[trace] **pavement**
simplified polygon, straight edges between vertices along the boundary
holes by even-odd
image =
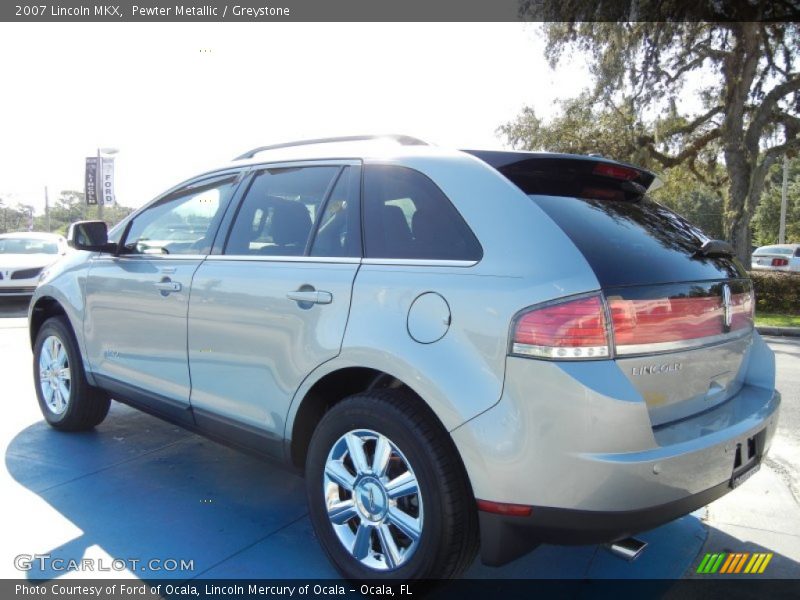
[[[90,433],[63,434],[43,423],[35,398],[24,302],[0,303],[0,377],[3,400],[0,404],[0,447],[5,462],[0,470],[0,496],[3,500],[0,543],[0,579],[98,577],[198,579],[213,578],[282,578],[321,579],[337,577],[314,537],[307,513],[302,479],[266,462],[243,454],[116,403],[104,423]],[[568,578],[674,579],[692,577],[704,552],[771,552],[775,554],[764,576],[800,578],[800,484],[797,466],[800,462],[800,339],[770,337],[769,344],[776,352],[783,403],[781,421],[771,452],[760,472],[735,492],[701,510],[639,536],[650,545],[634,563],[622,560],[601,546],[562,547],[546,545],[498,570],[474,563],[465,578]],[[95,570],[64,574],[51,559],[93,560]],[[30,560],[30,568],[24,571],[27,556],[49,555],[50,559]]]

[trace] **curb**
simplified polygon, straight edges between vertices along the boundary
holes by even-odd
[[[758,326],[756,328],[759,333],[763,335],[776,336],[800,337],[800,327],[780,327]]]

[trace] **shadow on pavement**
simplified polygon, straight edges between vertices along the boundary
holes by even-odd
[[[107,419],[95,431],[76,434],[59,433],[40,421],[19,432],[8,446],[4,465],[15,481],[39,496],[58,513],[55,517],[38,508],[25,516],[33,525],[25,535],[28,551],[70,561],[98,555],[127,561],[127,569],[141,579],[242,578],[284,579],[293,578],[321,579],[338,577],[314,537],[307,515],[303,479],[271,464],[217,444],[115,402]],[[696,516],[690,515],[639,536],[651,545],[636,562],[628,563],[599,546],[562,547],[546,546],[498,570],[475,563],[464,577],[477,579],[582,578],[636,578],[677,579],[696,565],[708,532]],[[146,565],[151,559],[194,561],[191,569],[155,572]],[[64,576],[64,571],[36,564],[25,575],[30,579],[50,579]],[[60,517],[68,521],[65,534],[39,535],[45,524]],[[776,569],[786,560],[776,555],[773,559]],[[730,541],[731,551],[748,551]],[[92,572],[81,572],[82,577],[94,577]],[[132,568],[130,560],[140,561]]]

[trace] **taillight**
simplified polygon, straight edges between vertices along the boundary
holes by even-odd
[[[789,261],[785,258],[773,258],[771,262],[772,267],[773,266],[787,266]]]
[[[599,295],[576,299],[532,309],[519,315],[513,324],[512,353],[543,358],[570,359],[603,358],[609,356],[609,344],[605,314],[602,301]]]
[[[575,360],[596,359],[671,351],[724,341],[727,333],[752,330],[755,300],[751,289],[742,290],[742,284],[730,284],[738,290],[733,294],[729,285],[711,284],[676,284],[668,290],[664,286],[611,290],[605,298],[598,294],[530,308],[518,315],[513,324],[511,354],[558,360]],[[606,304],[610,322],[606,318]]]

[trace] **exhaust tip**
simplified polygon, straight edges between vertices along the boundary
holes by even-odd
[[[613,554],[627,561],[634,561],[639,557],[647,546],[647,542],[631,537],[605,545],[607,546],[605,547]]]

